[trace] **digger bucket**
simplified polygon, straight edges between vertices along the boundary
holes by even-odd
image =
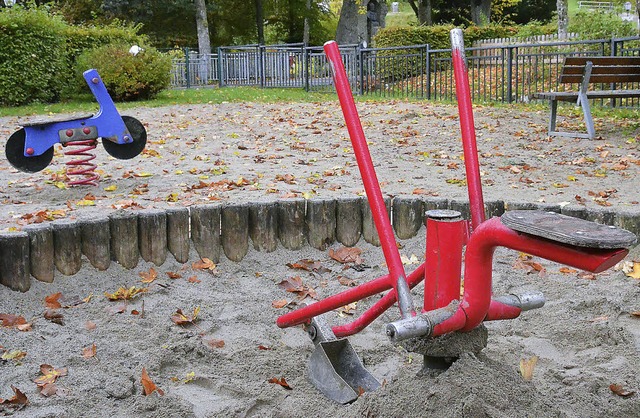
[[[309,377],[314,386],[330,399],[342,404],[346,404],[355,401],[362,392],[374,391],[381,386],[375,378],[363,365],[347,338],[337,340],[320,342],[310,358],[308,366]]]

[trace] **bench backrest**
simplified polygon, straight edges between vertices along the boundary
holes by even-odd
[[[605,57],[566,57],[560,79],[560,83],[581,83],[587,61],[592,62],[591,76],[588,83],[607,83],[630,82],[640,82],[640,57],[613,57],[609,56]]]

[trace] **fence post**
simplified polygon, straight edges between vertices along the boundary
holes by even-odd
[[[184,50],[185,58],[185,72],[186,84],[186,88],[190,88],[190,52],[188,47],[187,46]]]
[[[257,68],[260,87],[264,89],[266,80],[265,75],[265,67],[266,69],[265,57],[266,47],[263,45],[258,45],[258,64]]]
[[[222,47],[218,47],[218,75],[219,87],[224,87],[223,64],[224,57],[223,53],[223,49]]]
[[[364,54],[363,49],[360,44],[356,48],[357,56],[356,63],[358,70],[358,81],[359,87],[358,91],[360,96],[364,95]]]
[[[513,47],[508,47],[507,49],[508,53],[507,58],[507,81],[508,79],[507,88],[507,102],[512,104],[512,91],[513,73],[512,69],[513,59]]]
[[[426,53],[426,73],[427,95],[427,99],[431,100],[431,67],[430,50],[430,46],[428,43],[425,47]]]
[[[308,46],[304,46],[303,48],[304,60],[304,81],[305,91],[308,92],[310,91],[310,67],[309,69],[310,63],[310,51]]]

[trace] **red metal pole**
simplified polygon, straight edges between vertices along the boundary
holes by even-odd
[[[387,211],[362,127],[351,91],[348,79],[337,43],[333,40],[324,44],[324,49],[333,70],[333,78],[358,165],[381,244],[386,263],[389,269],[390,283],[395,291],[398,292],[398,282],[403,281],[406,288],[406,280],[405,273]],[[404,307],[399,303],[402,316],[406,317],[415,315],[412,305]]]
[[[479,164],[473,113],[466,60],[464,52],[463,34],[461,29],[453,29],[451,33],[452,55],[453,66],[461,128],[468,192],[470,204],[471,222],[472,229],[477,228],[485,219],[485,214]]]

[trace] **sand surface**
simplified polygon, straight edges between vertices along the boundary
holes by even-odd
[[[419,375],[423,359],[390,343],[383,332],[385,324],[399,317],[395,307],[350,340],[361,358],[383,387],[343,407],[323,397],[307,380],[306,362],[315,347],[301,328],[279,329],[274,320],[297,304],[296,296],[277,286],[283,279],[298,276],[322,298],[346,289],[338,278],[354,280],[359,284],[387,273],[381,249],[360,241],[365,271],[346,268],[319,250],[257,252],[252,249],[240,264],[223,258],[214,271],[195,268],[196,254],[183,266],[169,257],[161,267],[141,261],[134,270],[125,270],[115,263],[103,273],[87,264],[74,276],[57,275],[53,284],[35,282],[25,295],[0,286],[0,313],[23,316],[32,326],[30,332],[0,327],[0,350],[26,352],[22,360],[0,360],[0,399],[13,397],[12,384],[26,395],[30,403],[14,415],[21,417],[178,417],[266,416],[281,417],[623,417],[640,416],[640,393],[624,397],[612,392],[610,385],[620,385],[620,393],[640,392],[640,319],[631,313],[640,311],[640,282],[615,270],[588,277],[539,258],[543,273],[516,268],[521,254],[499,249],[494,262],[494,293],[499,294],[538,290],[545,293],[547,305],[513,320],[487,323],[489,343],[479,355],[465,355],[444,372]],[[0,229],[19,228],[37,216],[73,218],[124,208],[163,207],[219,201],[245,202],[265,198],[353,196],[364,191],[336,102],[305,104],[233,104],[181,106],[127,111],[145,123],[150,137],[144,155],[129,161],[111,159],[101,147],[95,150],[101,181],[98,187],[59,188],[66,157],[57,152],[47,171],[30,175],[13,170],[4,159],[0,160]],[[546,138],[547,112],[529,113],[507,108],[477,107],[476,115],[485,199],[571,204],[615,210],[637,211],[638,133],[635,122],[595,120],[601,139]],[[455,106],[391,102],[358,104],[383,192],[389,195],[421,195],[465,199],[464,170]],[[67,371],[55,381],[56,393],[45,398],[36,385],[42,363]],[[45,297],[61,291],[63,304],[75,306],[57,309],[63,325],[45,319]],[[424,261],[424,227],[417,237],[402,242],[401,255]],[[120,287],[145,287],[149,290],[124,304],[105,298]],[[315,272],[291,269],[286,265],[304,259],[318,260],[326,270]],[[200,308],[195,325],[177,326],[170,318],[179,309],[188,314]],[[141,377],[143,368],[164,394],[144,395]],[[0,118],[0,134],[5,137],[21,126],[17,118]],[[522,378],[519,362],[538,357],[531,380]],[[331,312],[328,319],[334,325],[354,319],[349,313]],[[376,297],[359,302],[351,314],[359,315]],[[151,284],[140,283],[153,267],[159,277]],[[285,377],[290,390],[268,381]],[[83,357],[83,350],[95,344],[95,356]],[[272,303],[285,299],[291,304],[277,309]],[[421,285],[413,293],[420,306]],[[0,404],[0,415],[13,410]],[[404,266],[409,272],[418,267],[415,263]],[[640,259],[634,251],[627,260]]]

